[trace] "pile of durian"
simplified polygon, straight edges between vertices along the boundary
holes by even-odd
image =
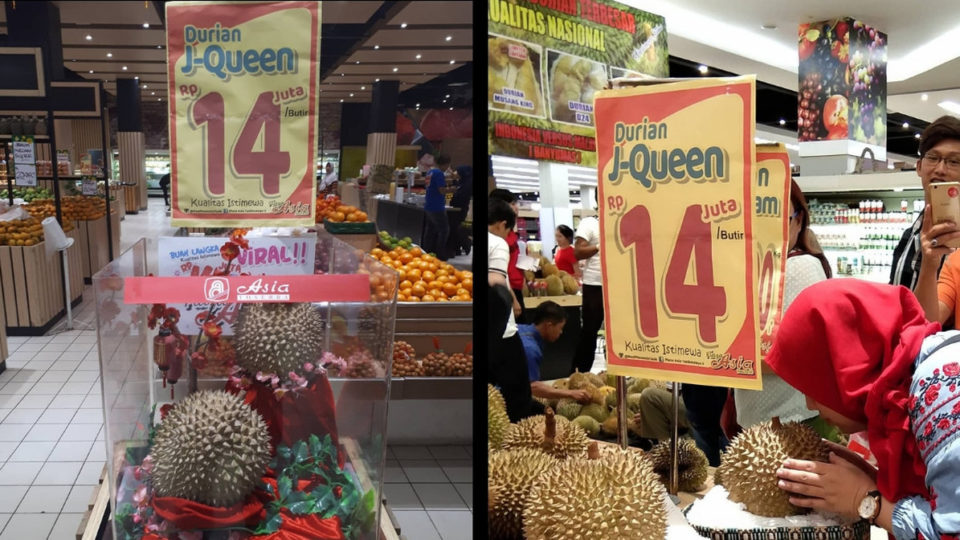
[[[489,453],[488,458],[488,532],[491,539],[525,538],[529,540],[615,538],[647,539],[666,537],[667,524],[664,489],[650,459],[640,451],[605,445],[602,449],[588,440],[583,430],[548,408],[546,414],[525,419],[515,425],[508,422],[501,395],[492,386],[488,386]]]
[[[525,279],[522,291],[524,297],[532,296],[527,283],[532,282],[537,284],[546,283],[547,296],[557,296],[575,294],[579,291],[579,286],[575,278],[566,272],[560,270],[551,262],[545,257],[541,256],[539,263],[539,270],[535,272],[531,271],[524,271]]]
[[[545,406],[553,408],[557,414],[569,420],[583,429],[589,437],[602,439],[616,437],[618,425],[616,410],[617,399],[616,380],[615,376],[603,372],[599,374],[574,372],[569,378],[554,381],[553,386],[560,389],[585,390],[590,393],[593,399],[591,403],[584,405],[570,399],[550,400],[535,398]],[[632,420],[635,414],[640,411],[640,394],[648,387],[666,388],[665,382],[627,377],[628,430],[636,436],[640,436],[640,428]]]

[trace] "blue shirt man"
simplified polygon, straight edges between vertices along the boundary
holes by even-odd
[[[517,328],[522,341],[526,358],[529,377],[531,381],[540,381],[540,367],[543,357],[542,348],[544,344],[544,340],[534,324],[519,324]]]
[[[533,312],[533,324],[526,324],[518,325],[517,330],[522,342],[533,396],[548,399],[572,399],[582,403],[588,403],[591,399],[590,394],[584,390],[576,390],[558,389],[540,380],[540,369],[543,358],[543,345],[548,342],[554,342],[558,340],[562,333],[566,320],[566,314],[562,307],[551,301],[547,301],[540,304]]]
[[[445,212],[445,197],[441,189],[446,188],[445,175],[443,171],[437,168],[433,168],[429,173],[429,181],[426,192],[424,211],[429,212]]]

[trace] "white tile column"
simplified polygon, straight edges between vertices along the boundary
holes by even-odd
[[[563,164],[544,162],[539,162],[540,200],[541,207],[539,219],[543,245],[542,252],[545,257],[552,259],[552,252],[555,245],[554,232],[557,226],[563,224],[573,228],[573,213],[570,205],[568,167]]]

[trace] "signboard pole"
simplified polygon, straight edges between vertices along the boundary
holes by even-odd
[[[617,405],[618,425],[618,440],[620,447],[625,449],[628,445],[627,414],[628,410],[627,403],[627,388],[625,376],[616,376]],[[606,348],[604,348],[604,353],[606,357]]]
[[[669,484],[669,494],[675,496],[678,492],[678,436],[679,414],[679,383],[674,382],[672,392],[672,423],[673,429],[671,439],[671,464]]]

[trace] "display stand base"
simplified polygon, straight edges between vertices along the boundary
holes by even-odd
[[[66,315],[66,309],[64,308],[45,324],[39,327],[24,327],[10,326],[6,327],[7,335],[12,336],[17,336],[36,337],[45,335],[48,331],[61,321]],[[81,304],[83,299],[82,295],[71,302],[71,307],[75,308]]]

